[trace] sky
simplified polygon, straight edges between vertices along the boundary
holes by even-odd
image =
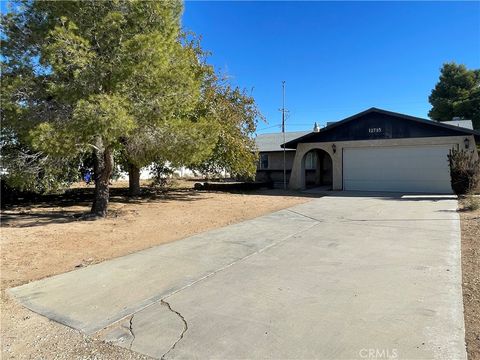
[[[440,69],[443,63],[453,61],[464,64],[469,68],[480,68],[480,2],[221,2],[187,1],[182,21],[184,28],[202,36],[202,47],[212,53],[208,61],[220,72],[229,76],[232,83],[251,92],[268,123],[259,123],[257,133],[275,132],[280,131],[282,99],[282,81],[286,81],[287,131],[310,130],[315,122],[323,125],[328,121],[340,120],[371,107],[375,107],[425,118],[430,108],[428,96],[438,80]]]
[[[453,61],[464,64],[469,68],[480,68],[480,1],[465,2],[359,1],[350,2],[338,1],[331,2],[311,1],[304,2],[268,1],[186,1],[182,21],[184,28],[202,36],[202,47],[212,53],[208,61],[221,73],[229,76],[231,82],[252,94],[267,122],[258,124],[258,133],[280,131],[282,99],[282,81],[286,81],[287,131],[311,130],[315,121],[323,126],[328,121],[337,121],[371,107],[376,107],[420,117],[427,118],[430,107],[428,96],[438,80],[440,69],[443,63]],[[0,0],[1,13],[6,12],[7,2]]]

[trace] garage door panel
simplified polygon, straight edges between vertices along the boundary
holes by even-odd
[[[445,190],[445,184],[440,181],[419,182],[415,181],[410,182],[402,181],[385,181],[376,183],[375,187],[372,187],[372,180],[365,181],[357,180],[349,180],[345,182],[345,190],[373,191],[377,191],[415,193],[437,193],[441,194],[446,193],[451,193],[450,189]]]
[[[383,191],[414,192],[445,193],[451,193],[450,179],[447,155],[449,150],[454,145],[443,145],[441,146],[396,147],[352,148],[345,149],[343,154],[344,184],[344,190]]]

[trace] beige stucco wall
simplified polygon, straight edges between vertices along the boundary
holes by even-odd
[[[283,151],[279,151],[275,152],[262,152],[262,154],[268,154],[269,161],[268,168],[269,169],[260,169],[259,164],[257,164],[257,169],[260,170],[283,170],[283,160],[284,158]],[[290,150],[285,152],[286,168],[286,169],[290,169],[292,168],[295,156],[295,151]]]
[[[269,160],[269,165],[267,169],[260,168],[260,163],[257,163],[257,170],[255,180],[258,181],[266,181],[283,182],[284,175],[283,174],[283,151],[278,151],[274,152],[262,152],[262,154],[268,154]],[[287,182],[289,181],[290,173],[294,161],[295,155],[295,151],[287,150],[285,153],[285,160],[287,172]]]
[[[465,138],[469,138],[470,142],[469,150],[473,151],[478,159],[474,135],[469,136],[458,136],[440,137],[418,138],[392,139],[366,140],[348,141],[313,143],[300,143],[297,148],[293,164],[289,185],[289,189],[303,189],[305,185],[304,176],[305,172],[304,169],[303,159],[306,153],[314,149],[320,149],[325,151],[331,156],[333,164],[333,190],[342,190],[343,186],[343,173],[342,164],[343,148],[377,147],[394,146],[447,145],[458,146],[459,149],[465,149],[464,142]],[[336,144],[336,152],[333,154],[332,145]]]

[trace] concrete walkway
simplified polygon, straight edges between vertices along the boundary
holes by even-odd
[[[367,197],[362,194],[342,193],[341,196],[328,196],[288,209],[116,259],[12,289],[11,293],[27,307],[54,320],[136,351],[158,358],[238,359],[242,358],[351,359],[374,358],[421,359],[466,359],[465,353],[460,258],[460,231],[455,199],[447,197]]]

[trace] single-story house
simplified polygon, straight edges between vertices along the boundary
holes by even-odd
[[[476,143],[480,142],[480,132],[465,127],[459,124],[448,124],[374,108],[369,109],[320,129],[287,141],[280,146],[288,149],[289,189],[302,189],[312,186],[325,186],[335,190],[383,191],[438,193],[452,193],[447,155],[452,148],[470,151],[478,158]],[[283,161],[279,167],[283,170]]]
[[[256,180],[261,182],[272,181],[276,183],[283,183],[284,155],[284,149],[281,147],[284,142],[284,138],[283,133],[270,133],[266,134],[259,134],[255,139],[257,149],[259,153],[259,160],[257,164]],[[289,178],[295,156],[295,149],[285,149],[285,159],[287,174],[287,179]],[[297,132],[285,132],[285,142],[293,140],[308,134],[308,131],[301,131]],[[306,164],[307,168],[309,168],[309,164]]]

